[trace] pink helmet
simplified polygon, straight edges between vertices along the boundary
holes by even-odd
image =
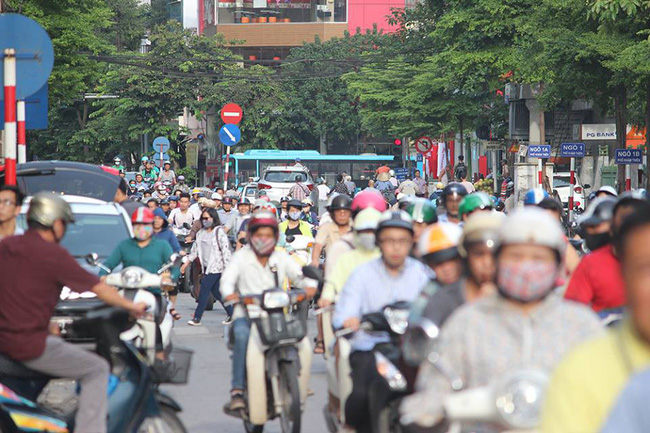
[[[380,193],[373,191],[362,191],[356,195],[352,202],[351,209],[354,215],[355,214],[366,208],[373,208],[381,212],[387,211],[387,204],[383,197]]]

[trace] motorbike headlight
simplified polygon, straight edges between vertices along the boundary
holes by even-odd
[[[121,272],[122,283],[124,287],[134,287],[142,280],[144,276],[144,272],[140,269],[135,267],[129,267],[125,269]]]
[[[505,424],[510,428],[519,429],[531,429],[537,427],[539,423],[539,417],[549,379],[548,375],[542,371],[534,370],[527,370],[518,372],[513,375],[507,377],[497,386],[496,401],[497,408],[500,415]]]
[[[379,352],[375,352],[376,368],[379,373],[387,382],[391,390],[396,391],[405,391],[407,387],[407,382],[404,376],[396,366],[385,356]]]
[[[384,310],[384,315],[392,331],[397,334],[402,335],[405,333],[408,326],[409,309],[397,309],[386,307]]]
[[[284,308],[290,306],[290,298],[289,294],[281,290],[273,290],[264,292],[263,298],[263,302],[262,307],[266,310],[275,310]]]
[[[426,319],[422,319],[417,322],[409,325],[404,338],[403,349],[404,359],[412,366],[418,366],[428,358],[434,347],[434,343],[439,335],[439,328],[432,322]]]

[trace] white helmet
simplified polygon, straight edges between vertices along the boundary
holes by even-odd
[[[366,208],[358,213],[354,219],[353,228],[355,232],[366,230],[376,230],[380,219],[382,214],[381,212],[373,208]]]
[[[531,244],[543,246],[550,248],[558,253],[560,260],[564,257],[567,243],[566,243],[562,229],[558,220],[540,208],[530,206],[509,214],[504,220],[498,235],[498,241],[499,247],[516,244]]]

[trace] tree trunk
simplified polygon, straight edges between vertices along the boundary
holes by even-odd
[[[88,105],[85,99],[84,101],[83,109],[82,111],[76,110],[77,118],[80,129],[85,129],[87,123],[88,117]]]
[[[646,82],[646,101],[645,122],[646,132],[645,130],[646,137],[645,150],[647,155],[649,154],[650,146],[650,91],[650,78]],[[646,163],[646,189],[650,191],[650,164]]]
[[[617,140],[616,138],[616,149],[624,149],[626,146],[626,134],[627,122],[626,118],[627,112],[627,90],[624,85],[618,84],[614,91],[614,98]],[[619,193],[625,191],[625,165],[618,165],[617,180],[618,185],[617,186]]]

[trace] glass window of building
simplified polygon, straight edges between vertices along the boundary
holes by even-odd
[[[218,2],[218,24],[228,24],[237,23],[241,24],[260,23],[291,23],[320,22],[347,22],[347,0],[226,0]]]

